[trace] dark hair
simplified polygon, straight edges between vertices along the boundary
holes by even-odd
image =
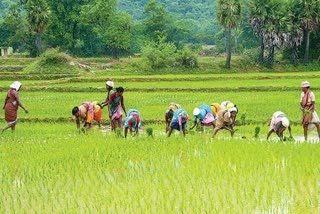
[[[116,93],[117,92],[119,93],[124,92],[124,88],[120,86],[121,87],[117,87],[116,89]]]
[[[167,113],[167,117],[171,120],[172,120],[174,113],[172,109],[170,109]]]
[[[72,111],[72,115],[75,115],[79,110],[79,108],[77,106],[73,108]]]

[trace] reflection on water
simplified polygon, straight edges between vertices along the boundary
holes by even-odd
[[[229,141],[233,139],[234,140],[247,141],[255,142],[253,141],[268,142],[280,142],[280,141],[279,137],[275,136],[276,135],[270,137],[269,141],[267,141],[265,137],[255,138],[253,135],[252,137],[243,135],[239,133],[235,135],[232,139],[230,136],[221,135],[214,138],[211,137],[211,133],[201,133],[189,131],[186,135],[186,139],[189,135],[194,136],[198,135],[200,136],[207,135],[208,138],[210,142],[213,142],[217,140],[224,140]],[[316,131],[313,131],[308,133],[308,140],[306,141],[304,140],[304,136],[302,135],[293,135],[293,140],[288,140],[290,136],[285,136],[286,140],[282,141],[285,143],[296,143],[298,144],[303,143],[307,143],[316,144],[320,143],[319,138]],[[153,136],[161,138],[167,136],[167,133],[163,130],[153,130]],[[100,128],[103,135],[111,134],[113,133],[111,130],[111,126],[107,125],[108,126],[103,126]],[[139,129],[139,135],[143,136],[147,134],[145,130],[143,129]],[[175,131],[171,134],[176,135],[180,135],[180,131]]]

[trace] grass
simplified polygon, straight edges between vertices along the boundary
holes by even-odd
[[[20,124],[15,134],[7,133],[1,136],[0,152],[0,175],[2,187],[0,197],[0,212],[17,211],[58,213],[73,212],[119,212],[123,213],[152,212],[162,213],[175,212],[232,212],[305,212],[312,213],[318,210],[319,196],[316,192],[319,174],[318,155],[320,151],[318,145],[269,142],[262,142],[250,139],[242,140],[211,139],[208,135],[189,135],[184,139],[177,135],[171,137],[155,136],[151,142],[145,133],[135,138],[122,139],[110,134],[103,135],[98,129],[87,135],[79,135],[75,130],[75,125],[39,124]]]

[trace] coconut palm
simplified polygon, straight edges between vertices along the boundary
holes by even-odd
[[[226,47],[227,55],[225,67],[227,68],[231,68],[230,62],[231,64],[231,31],[236,28],[239,24],[241,19],[241,5],[240,0],[218,0],[218,8],[217,17],[219,22],[223,27],[225,31],[227,49]]]

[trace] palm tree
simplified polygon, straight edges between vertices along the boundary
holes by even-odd
[[[259,54],[258,58],[258,62],[261,66],[264,62],[264,50],[265,48],[263,40],[263,30],[265,27],[265,23],[268,16],[268,6],[269,6],[266,1],[267,0],[251,0],[249,3],[249,22],[256,36],[259,38],[260,42]]]
[[[226,47],[227,55],[225,67],[227,68],[231,68],[230,62],[231,64],[231,31],[239,25],[241,18],[241,5],[240,0],[218,0],[218,8],[217,17],[219,22],[223,27],[225,31],[227,49]]]
[[[299,8],[302,20],[303,27],[304,31],[305,45],[304,62],[306,65],[309,61],[309,57],[310,39],[310,33],[316,29],[317,25],[319,22],[319,16],[318,16],[320,9],[320,5],[319,0],[299,0],[297,6],[301,6]]]
[[[264,60],[264,49],[268,47],[268,54],[266,63],[267,67],[271,68],[273,66],[275,49],[281,47],[284,43],[287,37],[287,33],[288,19],[285,14],[286,10],[285,11],[286,5],[282,0],[252,0],[249,5],[250,9],[250,23],[253,29],[256,34],[260,39],[260,46],[259,63],[262,64]]]
[[[300,5],[299,0],[291,0],[288,8],[289,13],[288,16],[290,21],[290,25],[288,25],[288,37],[286,42],[286,46],[288,46],[291,52],[290,56],[292,65],[297,65],[299,56],[298,51],[298,47],[302,44],[303,38],[303,34],[302,15],[300,9]]]
[[[266,19],[264,31],[263,33],[264,41],[265,46],[268,48],[267,67],[272,68],[274,61],[274,57],[275,49],[277,48],[281,48],[285,41],[288,35],[287,34],[287,27],[290,23],[289,21],[289,17],[286,16],[286,11],[287,5],[281,0],[270,0],[267,9],[268,18]]]
[[[35,44],[36,46],[38,51],[38,55],[42,53],[42,43],[41,36],[42,34],[45,30],[48,25],[50,16],[50,10],[48,5],[46,1],[44,0],[28,0],[27,4],[26,5],[27,15],[27,19],[29,23],[31,30],[36,33],[36,39]]]

